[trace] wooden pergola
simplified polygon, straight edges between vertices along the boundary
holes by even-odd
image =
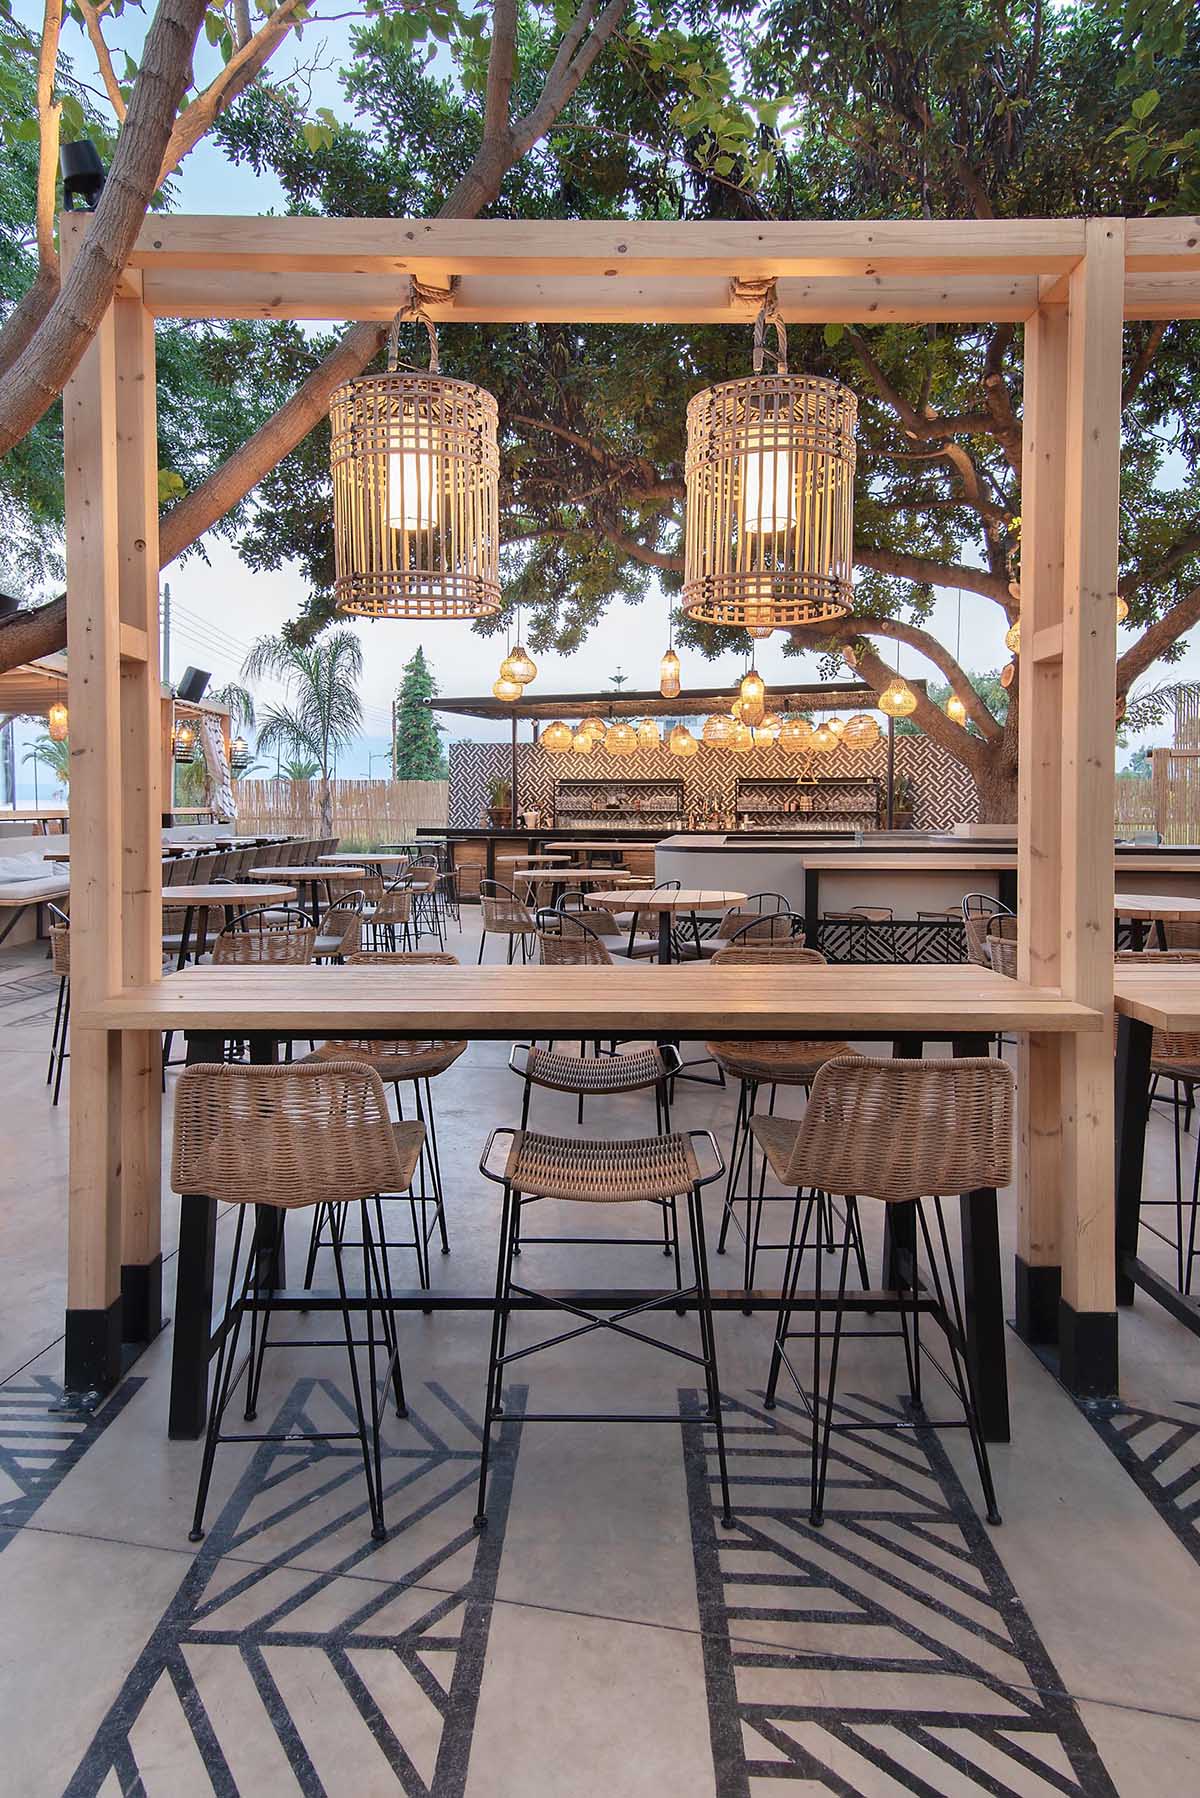
[[[787,322],[1022,322],[1025,333],[1019,852],[1021,979],[1109,1015],[1112,1007],[1114,615],[1117,581],[1122,321],[1200,316],[1200,221],[1193,219],[729,223],[365,220],[156,217],[147,219],[117,297],[64,396],[73,810],[86,821],[72,858],[73,981],[67,1385],[74,1390],[112,1385],[128,1352],[160,1328],[160,1044],[155,1030],[108,1028],[100,1006],[123,989],[158,981],[161,969],[157,479],[154,317],[388,319],[403,299],[408,275],[441,294],[429,311],[443,320],[749,324],[759,302],[751,282],[772,276]],[[1018,1326],[1029,1341],[1058,1341],[1062,1378],[1081,1395],[1116,1391],[1112,1033],[1094,1029],[1034,1031],[1021,1042]],[[68,260],[90,221],[73,213],[60,221]]]

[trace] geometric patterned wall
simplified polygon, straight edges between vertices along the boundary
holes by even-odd
[[[828,755],[804,756],[790,754],[770,745],[739,755],[707,747],[684,761],[663,748],[641,751],[619,760],[596,750],[590,758],[549,754],[530,742],[518,745],[518,803],[522,808],[533,806],[547,816],[552,814],[556,781],[576,778],[683,779],[685,814],[714,803],[722,810],[732,809],[736,778],[784,778],[811,770],[821,777],[875,776],[883,787],[886,777],[886,743],[882,738],[873,750],[862,752],[839,748]],[[896,737],[896,772],[911,776],[914,792],[914,829],[937,832],[978,817],[977,792],[966,768],[926,737],[905,735]],[[476,829],[486,817],[488,780],[510,777],[511,747],[505,744],[458,741],[449,746],[449,827]]]

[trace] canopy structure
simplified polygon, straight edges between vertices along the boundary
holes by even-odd
[[[388,318],[405,299],[410,274],[444,296],[429,307],[435,318],[467,322],[748,323],[758,304],[746,283],[773,276],[786,321],[1021,321],[1024,353],[1019,860],[1021,978],[1107,1015],[1113,996],[1113,741],[1122,321],[1200,316],[1200,221],[1187,218],[966,221],[640,222],[358,220],[160,217],[146,220],[116,299],[64,395],[73,809],[86,820],[72,864],[73,982],[67,1384],[74,1389],[112,1385],[126,1355],[160,1328],[160,1045],[156,1031],[110,1028],[100,1007],[111,995],[161,977],[158,554],[154,317]],[[1022,1039],[1017,1324],[1028,1341],[1057,1344],[1062,1378],[1081,1396],[1117,1391],[1112,1036],[1094,1030],[1034,1031]],[[74,213],[60,221],[68,263],[92,220]]]
[[[539,694],[528,690],[515,701],[500,701],[490,697],[446,698],[439,695],[425,703],[437,713],[491,720],[541,720],[569,719],[592,712],[613,720],[649,717],[700,717],[728,709],[738,693],[734,688],[689,688],[673,699],[664,699],[657,690],[645,692],[604,690],[599,692],[566,694]],[[859,683],[768,687],[768,709],[779,714],[802,712],[877,710],[879,696],[872,687]],[[925,691],[924,681],[912,680],[906,683],[919,693]]]

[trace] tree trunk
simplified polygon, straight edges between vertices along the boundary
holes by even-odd
[[[1005,757],[998,755],[983,770],[972,770],[979,803],[979,823],[1016,823],[1018,806],[1018,783],[1016,766]]]
[[[331,784],[327,774],[323,774],[321,778],[321,809],[322,835],[327,838],[334,836]]]

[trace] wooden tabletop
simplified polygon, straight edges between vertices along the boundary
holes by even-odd
[[[585,895],[586,903],[612,910],[628,910],[664,912],[710,910],[730,907],[744,902],[748,896],[743,892],[728,890],[682,889],[677,891],[639,893],[623,889],[614,889]]]
[[[356,865],[384,866],[397,865],[407,865],[413,858],[408,853],[390,852],[321,855],[317,860],[324,866],[335,867],[339,865],[352,867]]]
[[[522,867],[542,864],[567,862],[570,858],[566,853],[559,854],[513,854],[495,857],[497,864],[518,864]]]
[[[594,852],[603,850],[624,853],[632,851],[654,850],[656,846],[653,842],[632,842],[608,839],[601,839],[590,841],[563,841],[547,843],[547,847],[551,850]]]
[[[1047,989],[1028,985],[971,965],[758,967],[644,963],[606,967],[472,966],[201,967],[176,973],[81,1009],[79,1022],[93,1028],[242,1032],[258,1030],[321,1036],[362,1031],[421,1037],[511,1038],[525,1036],[631,1035],[651,1031],[693,1040],[716,1036],[891,1036],[898,1033],[1082,1032],[1102,1029],[1103,1015]]]
[[[592,882],[612,882],[614,877],[621,874],[621,870],[612,868],[598,869],[585,869],[573,866],[559,867],[518,866],[510,869],[510,876],[515,879],[530,879],[536,882],[554,882],[572,884],[582,884]],[[624,875],[631,883],[651,880],[652,876],[640,876]]]
[[[1114,977],[1114,1002],[1117,1011],[1158,1028],[1176,1031],[1200,1031],[1200,964],[1163,963],[1142,967],[1128,961],[1121,961],[1116,965]]]
[[[178,884],[162,888],[163,905],[174,908],[191,906],[251,903],[257,904],[267,901],[283,901],[296,899],[296,888],[281,883],[268,885],[229,882],[209,884]]]
[[[259,867],[246,871],[245,879],[257,881],[285,878],[291,880],[327,880],[334,871],[326,866],[300,865],[301,866]],[[349,867],[345,872],[353,872]]]
[[[982,872],[1017,869],[1016,852],[1004,850],[990,853],[976,849],[968,852],[919,851],[888,853],[811,854],[802,852],[805,870],[851,873],[860,872]]]
[[[1116,893],[1113,906],[1117,915],[1135,920],[1194,921],[1200,918],[1200,898],[1176,895],[1161,895],[1142,893]]]

